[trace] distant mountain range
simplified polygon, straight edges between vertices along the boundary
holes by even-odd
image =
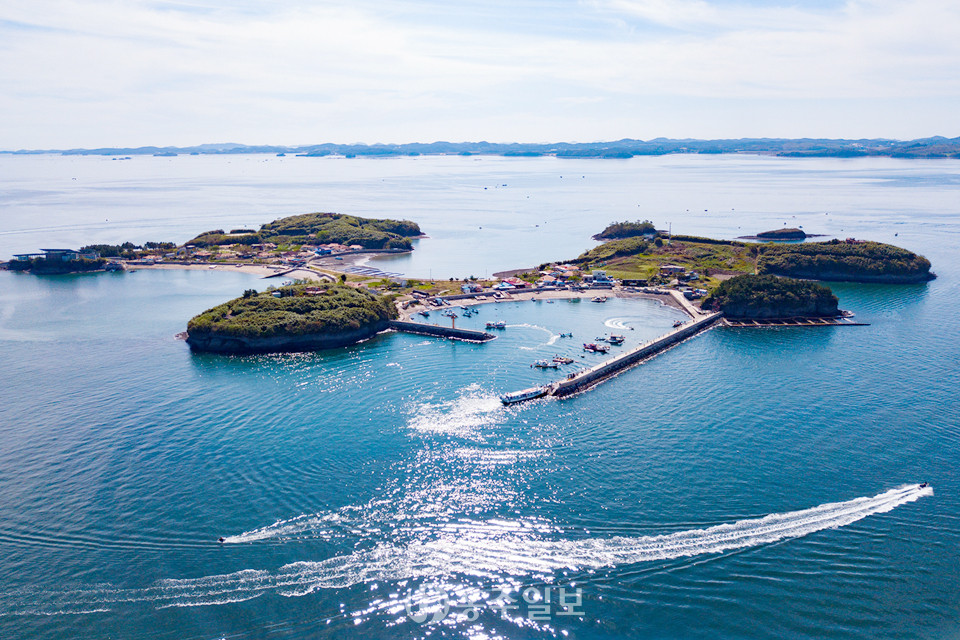
[[[446,142],[394,144],[322,144],[297,146],[225,144],[205,144],[187,147],[156,147],[41,150],[0,151],[4,154],[20,155],[41,154],[121,156],[144,155],[171,156],[180,154],[207,155],[271,153],[315,157],[338,155],[349,157],[376,157],[434,155],[489,155],[525,157],[548,156],[579,158],[627,158],[635,156],[688,153],[699,154],[752,154],[791,157],[854,157],[877,156],[908,158],[960,158],[960,138],[935,137],[907,141],[880,139],[807,139],[752,138],[711,140],[657,138],[652,140],[625,139],[609,142],[536,144],[532,143]]]

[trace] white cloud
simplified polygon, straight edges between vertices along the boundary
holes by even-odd
[[[353,4],[301,2],[107,2],[91,0],[40,0],[0,7],[0,117],[7,123],[0,147],[200,142],[229,139],[245,142],[280,142],[488,138],[553,139],[637,136],[633,118],[657,105],[676,105],[677,101],[754,100],[759,110],[769,101],[926,100],[955,106],[960,92],[960,5],[946,0],[856,0],[832,10],[721,4],[698,0],[595,0],[577,5],[540,3],[457,8],[418,2],[380,4],[371,0]],[[673,122],[675,113],[660,112],[661,122]],[[951,119],[938,124],[942,133],[955,126]],[[831,110],[820,108],[818,118],[829,120]],[[849,121],[838,109],[836,123]],[[750,122],[730,122],[743,130]]]

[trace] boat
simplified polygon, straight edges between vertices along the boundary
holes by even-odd
[[[429,317],[429,311],[425,310],[422,310],[418,312],[419,314],[420,315],[424,317]]]
[[[568,333],[563,333],[559,334],[559,337],[562,338],[572,338],[573,336],[572,332],[566,332]]]
[[[586,343],[582,346],[584,350],[598,353],[605,353],[610,349],[603,345],[599,345],[595,343]]]
[[[683,321],[679,321],[679,320],[673,323],[673,328],[677,328],[683,325],[684,323]]]
[[[545,369],[550,368],[555,369],[559,368],[559,363],[549,360],[537,360],[532,366],[538,368]]]
[[[505,405],[521,402],[541,397],[547,394],[549,387],[545,385],[534,387],[519,391],[505,394],[500,396],[500,401]]]
[[[625,340],[625,336],[619,335],[611,335],[608,340],[609,343],[615,345],[622,345]]]
[[[572,358],[561,356],[555,356],[552,361],[559,364],[570,364],[574,362]]]
[[[488,329],[506,329],[505,321],[498,321],[496,322],[487,322],[485,326]]]
[[[603,296],[597,296],[593,298],[592,297],[591,301],[597,303],[603,303],[607,302],[607,297]]]

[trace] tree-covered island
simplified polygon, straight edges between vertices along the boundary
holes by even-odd
[[[220,353],[253,353],[314,350],[346,346],[369,338],[387,328],[389,321],[398,316],[391,297],[352,287],[332,284],[309,285],[298,283],[260,293],[249,289],[241,296],[201,313],[189,321],[187,342],[193,350]]]
[[[138,264],[178,264],[217,263],[292,266],[300,266],[312,259],[322,256],[361,252],[404,252],[413,250],[412,239],[423,235],[418,225],[413,221],[367,218],[336,213],[312,213],[285,217],[263,225],[259,229],[239,228],[229,230],[217,229],[202,233],[182,244],[171,242],[155,242],[87,245],[78,250],[44,250],[40,253],[17,255],[6,265],[7,269],[42,274],[54,274],[122,269],[121,261],[134,261]]]
[[[667,236],[657,232],[653,235],[634,235],[608,241],[585,252],[570,262],[584,270],[601,269],[613,278],[646,280],[653,284],[668,284],[674,277],[665,275],[662,268],[666,265],[683,267],[685,271],[695,273],[701,286],[708,289],[716,287],[722,279],[744,273],[767,274],[817,280],[861,282],[910,283],[924,282],[934,278],[929,260],[906,249],[883,243],[850,239],[784,244],[773,242],[745,242],[684,235]],[[600,236],[619,231],[625,223],[613,223]]]
[[[703,308],[722,311],[727,318],[738,319],[814,317],[834,317],[839,316],[838,299],[829,288],[814,282],[774,276],[745,274],[723,281],[702,304]]]

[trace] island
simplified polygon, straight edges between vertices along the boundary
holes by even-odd
[[[263,225],[259,229],[237,228],[226,231],[219,229],[204,232],[184,243],[150,241],[140,244],[125,242],[118,244],[91,244],[78,249],[43,249],[40,253],[18,254],[9,263],[2,263],[7,269],[42,274],[53,274],[124,269],[129,266],[144,267],[150,266],[227,265],[297,269],[325,257],[352,256],[359,259],[359,254],[408,252],[413,250],[412,240],[423,236],[419,226],[413,221],[367,218],[337,213],[312,213],[285,217]]]
[[[935,278],[929,260],[905,249],[888,244],[851,239],[842,241],[836,240],[789,245],[765,245],[760,249],[757,264],[757,273],[832,281],[895,283],[901,284],[926,282]]]
[[[250,145],[234,143],[206,144],[184,147],[114,147],[83,149],[58,149],[0,151],[0,153],[20,155],[58,153],[64,155],[94,155],[123,157],[152,155],[162,157],[183,154],[197,155],[270,154],[282,157],[292,154],[303,157],[381,158],[428,155],[498,155],[508,157],[523,157],[590,158],[620,160],[638,156],[656,156],[672,154],[752,154],[788,157],[835,157],[960,158],[960,138],[933,137],[912,140],[872,139],[779,138],[693,139],[656,138],[648,140],[632,139],[583,143],[563,142],[532,143],[460,142],[437,141],[396,144],[346,144],[328,143],[304,145]]]
[[[724,281],[703,301],[702,308],[723,312],[724,316],[731,319],[748,319],[838,317],[841,313],[838,307],[838,299],[829,288],[818,283],[774,276],[744,274]]]
[[[611,240],[642,236],[646,236],[651,239],[658,235],[655,225],[649,220],[629,222],[631,221],[614,222],[609,225],[601,232],[593,236],[593,240]]]
[[[243,295],[199,314],[190,320],[187,327],[187,343],[193,351],[236,354],[303,351],[341,347],[365,340],[386,329],[397,314],[392,297],[340,284],[309,284],[300,282],[259,293],[252,289],[246,290]]]
[[[185,243],[194,247],[276,245],[333,244],[378,250],[408,251],[412,249],[411,238],[423,235],[417,223],[407,220],[372,219],[335,213],[312,213],[286,217],[261,226],[260,230],[236,229],[226,233],[221,229],[205,232]]]
[[[883,243],[852,239],[790,244],[747,242],[681,235],[666,236],[625,238],[606,242],[585,252],[570,262],[582,270],[603,269],[608,276],[628,280],[642,280],[652,284],[668,284],[676,280],[698,282],[701,288],[711,289],[727,278],[740,274],[751,273],[830,281],[894,283],[898,284],[924,282],[935,278],[929,260],[906,249]]]
[[[758,233],[756,237],[759,239],[768,240],[804,240],[809,236],[802,229],[796,228],[783,228],[781,229],[766,231]]]

